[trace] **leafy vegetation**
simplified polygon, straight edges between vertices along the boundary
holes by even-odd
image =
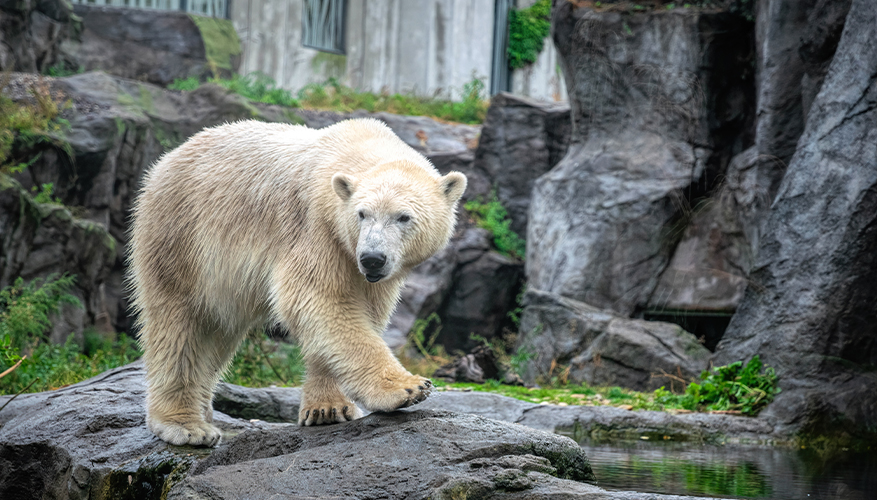
[[[69,124],[66,120],[59,118],[60,106],[52,97],[46,82],[38,82],[30,91],[32,99],[17,102],[0,92],[0,173],[18,173],[34,162],[38,158],[16,158],[14,154],[15,148],[26,150],[38,143],[44,142],[60,147],[70,154],[69,145],[57,138]],[[10,78],[9,74],[0,75],[0,91],[7,86]]]
[[[79,300],[68,293],[76,279],[72,276],[63,276],[51,275],[44,280],[36,279],[26,284],[20,276],[12,285],[0,290],[0,342],[19,352],[34,347],[36,343],[47,340],[46,333],[52,326],[49,316],[58,310],[62,303],[80,306]]]
[[[471,215],[477,226],[490,231],[493,237],[494,246],[503,255],[524,260],[526,252],[526,241],[510,228],[511,221],[506,210],[499,201],[494,192],[491,200],[486,203],[479,200],[471,200],[463,206]]]
[[[36,203],[41,203],[62,204],[62,200],[59,198],[54,196],[54,183],[43,183],[40,187],[34,186],[30,189],[33,194],[33,198]]]
[[[251,387],[265,387],[273,385],[280,385],[289,386],[301,383],[304,373],[304,365],[299,346],[273,340],[264,331],[257,331],[246,339],[238,350],[236,355],[230,367],[224,375],[223,380],[230,383]]]
[[[702,374],[700,383],[693,382],[687,387],[685,395],[689,409],[704,409],[710,411],[738,411],[746,415],[755,415],[781,391],[777,386],[777,377],[773,368],[764,366],[757,354],[744,366],[742,361],[719,367],[713,368],[712,372],[706,371]]]
[[[288,90],[280,88],[269,76],[262,74],[254,73],[246,76],[236,75],[229,79],[213,78],[208,82],[218,84],[255,102],[310,109],[324,109],[343,113],[361,109],[370,112],[386,112],[403,115],[426,116],[454,122],[475,124],[483,122],[488,106],[485,85],[481,79],[476,78],[463,85],[461,102],[417,96],[413,94],[398,94],[361,92],[339,83],[336,79],[332,78],[321,84],[310,84],[301,89],[295,98]],[[176,79],[168,88],[181,91],[189,91],[197,89],[202,83],[196,78],[192,77],[185,79]]]
[[[90,378],[110,369],[125,365],[139,358],[140,354],[135,341],[123,334],[115,341],[102,339],[94,333],[86,333],[86,343],[91,348],[84,352],[71,338],[63,345],[42,343],[35,347],[21,365],[8,375],[0,380],[0,394],[15,394],[21,391],[30,392],[37,392],[57,389]]]
[[[435,344],[441,329],[441,321],[437,313],[433,313],[425,319],[417,319],[408,335],[407,345],[399,354],[400,362],[412,373],[427,377],[431,377],[438,368],[450,361],[450,357],[441,344]]]
[[[512,69],[522,68],[536,61],[539,53],[543,50],[544,40],[550,33],[550,19],[551,4],[550,0],[539,0],[530,7],[523,9],[511,9],[509,13],[508,49],[507,50],[509,65]]]

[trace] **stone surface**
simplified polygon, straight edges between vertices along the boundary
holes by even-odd
[[[675,324],[624,318],[577,301],[551,293],[528,289],[524,297],[524,310],[521,320],[521,330],[517,351],[533,354],[522,374],[526,382],[560,375],[567,366],[569,380],[603,386],[617,385],[643,391],[653,390],[662,386],[682,390],[682,384],[672,377],[690,380],[697,377],[706,368],[710,353],[694,336]]]
[[[298,389],[277,388],[253,389],[221,384],[216,400],[232,401],[247,420],[238,420],[215,410],[213,419],[223,430],[223,443],[216,449],[167,446],[146,429],[143,408],[145,392],[143,364],[139,362],[104,373],[84,382],[50,392],[20,395],[0,412],[0,498],[36,498],[267,498],[275,494],[314,498],[365,498],[408,497],[452,498],[461,491],[489,494],[491,498],[553,498],[669,500],[683,498],[630,492],[609,492],[580,481],[593,481],[585,455],[573,440],[543,432],[557,431],[578,439],[629,439],[654,438],[713,443],[772,443],[782,439],[769,420],[719,415],[634,412],[612,407],[565,407],[537,405],[489,393],[438,392],[423,403],[406,411],[372,415],[344,424],[306,428],[263,421],[297,413]],[[1,407],[11,396],[0,396]]]
[[[74,275],[77,281],[69,292],[80,300],[82,308],[64,303],[54,320],[50,340],[62,344],[73,331],[78,335],[77,341],[83,346],[82,331],[94,326],[99,333],[114,332],[110,314],[113,304],[107,298],[107,280],[116,261],[116,241],[100,224],[75,218],[68,209],[60,205],[36,203],[30,193],[22,188],[20,184],[5,174],[0,173],[0,289],[13,284],[19,276],[27,283],[37,278],[44,278],[49,275]]]
[[[557,4],[553,12],[553,37],[562,59],[572,111],[572,143],[563,161],[535,182],[527,234],[527,280],[531,286],[627,315],[646,305],[682,233],[679,223],[692,197],[709,186],[746,142],[739,131],[751,121],[751,99],[744,89],[751,73],[744,68],[752,47],[744,42],[750,26],[735,16],[718,13],[669,11],[638,14],[595,11],[566,2]]]
[[[571,126],[569,105],[565,103],[544,102],[502,92],[492,97],[475,155],[475,168],[485,174],[495,188],[497,196],[512,219],[511,229],[520,235],[525,235],[532,188],[535,180],[555,166],[566,153],[570,137]]]
[[[756,354],[777,371],[783,391],[766,411],[792,428],[807,431],[841,428],[844,433],[875,433],[877,408],[877,373],[873,369],[877,361],[877,311],[873,304],[877,274],[877,147],[877,45],[877,12],[870,1],[853,1],[840,42],[821,89],[807,117],[807,124],[772,206],[751,278],[758,286],[749,287],[714,358],[717,365],[748,358]]]
[[[80,24],[73,14],[71,3],[61,0],[1,0],[0,5],[0,71],[44,72],[63,61],[62,44],[75,36]]]
[[[180,78],[209,76],[210,72],[206,55],[205,45],[199,30],[187,13],[181,11],[90,6],[81,4],[75,6],[75,12],[82,20],[83,29],[79,41],[70,42],[66,48],[75,64],[87,71],[102,70],[114,75],[165,86]]]

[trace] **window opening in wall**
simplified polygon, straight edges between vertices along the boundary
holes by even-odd
[[[302,44],[307,47],[334,53],[344,54],[344,38],[345,0],[303,0],[302,31]]]

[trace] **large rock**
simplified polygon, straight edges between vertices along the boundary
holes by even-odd
[[[722,364],[759,355],[764,362],[776,369],[783,391],[767,411],[795,429],[811,431],[829,428],[874,435],[877,424],[877,373],[872,369],[877,363],[877,310],[872,302],[877,290],[877,160],[877,45],[877,11],[868,0],[855,0],[851,7],[839,45],[820,91],[808,115],[806,127],[771,208],[750,279],[759,286],[748,288],[742,303],[716,353],[715,363]]]
[[[581,302],[543,291],[529,289],[524,297],[524,310],[521,320],[521,330],[517,350],[531,355],[523,374],[526,381],[558,375],[568,367],[568,380],[602,386],[617,385],[642,391],[653,390],[662,386],[681,390],[685,386],[677,379],[690,380],[696,378],[706,368],[710,353],[694,336],[675,324],[622,318],[608,311],[598,309]]]
[[[63,0],[2,0],[0,4],[0,71],[45,72],[51,67],[63,62],[62,45],[65,41],[72,39],[81,26],[78,19],[73,15],[71,3]]]
[[[495,189],[498,198],[506,209],[512,221],[511,229],[521,235],[526,234],[527,217],[533,185],[536,179],[554,167],[565,154],[569,143],[571,126],[569,105],[565,103],[545,102],[501,92],[492,98],[484,123],[475,156],[475,168],[485,173]]]
[[[751,44],[739,42],[746,39],[752,27],[740,18],[724,13],[682,10],[646,13],[598,12],[566,2],[558,2],[553,12],[553,37],[562,59],[572,111],[572,143],[563,161],[535,182],[527,234],[527,279],[531,286],[627,315],[646,305],[682,233],[678,226],[692,196],[710,187],[714,178],[723,173],[732,155],[744,149],[745,137],[739,132],[751,121],[750,100],[745,89],[751,75],[744,63],[751,53]]]
[[[0,289],[13,284],[19,276],[26,282],[52,275],[75,275],[76,283],[69,292],[80,300],[82,307],[64,304],[53,322],[53,330],[50,334],[51,340],[62,344],[73,331],[81,337],[77,339],[82,346],[81,332],[92,326],[100,333],[114,332],[110,314],[114,304],[107,297],[108,279],[116,260],[116,241],[100,224],[75,218],[67,208],[53,203],[37,204],[30,193],[22,188],[20,184],[5,174],[0,173]]]
[[[114,75],[165,86],[176,80],[190,77],[229,76],[239,67],[241,50],[237,34],[229,20],[194,16],[178,10],[166,10],[112,7],[77,4],[73,10],[82,21],[82,31],[78,39],[67,42],[64,47],[71,68],[90,71],[102,70]]]
[[[223,431],[223,443],[216,449],[169,446],[153,436],[145,426],[143,404],[145,388],[142,364],[138,362],[56,391],[19,396],[0,412],[0,498],[140,498],[271,498],[282,497],[335,498],[458,498],[464,492],[473,497],[528,499],[659,500],[691,498],[606,490],[590,485],[594,480],[585,454],[573,440],[534,429],[563,430],[576,437],[656,438],[719,443],[738,441],[761,442],[778,439],[767,421],[723,415],[673,415],[657,412],[632,412],[617,408],[543,406],[485,393],[439,393],[414,409],[373,415],[345,424],[307,428],[263,422],[280,411],[296,413],[299,390],[279,388],[255,389],[222,385],[219,398],[232,401],[247,420],[240,420],[214,411],[215,422]],[[1,407],[11,396],[0,396]]]

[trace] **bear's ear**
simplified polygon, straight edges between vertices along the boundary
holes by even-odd
[[[337,195],[344,201],[349,200],[355,190],[356,180],[352,177],[343,173],[336,173],[332,178],[332,186]]]
[[[465,175],[455,171],[453,171],[442,177],[441,182],[442,192],[450,203],[453,203],[459,200],[463,194],[467,186],[467,179]]]

